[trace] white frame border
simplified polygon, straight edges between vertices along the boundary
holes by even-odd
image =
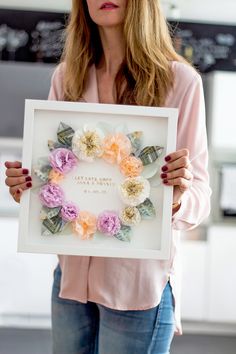
[[[151,259],[169,259],[170,255],[172,232],[171,224],[172,214],[173,188],[169,187],[164,189],[163,208],[163,215],[164,219],[162,224],[161,241],[161,250],[137,249],[103,249],[103,255],[101,255],[101,249],[81,248],[77,254],[72,246],[45,245],[30,243],[28,236],[28,220],[27,216],[29,212],[30,204],[30,191],[27,191],[23,194],[20,205],[20,215],[18,245],[18,252],[42,253],[55,254],[93,256],[109,257],[128,258]],[[176,137],[178,114],[178,109],[174,108],[164,108],[135,106],[119,105],[73,102],[55,101],[33,100],[26,100],[25,105],[25,115],[22,166],[31,169],[33,138],[34,118],[36,110],[73,111],[96,113],[133,115],[154,116],[160,117],[168,119],[166,155],[176,150]]]

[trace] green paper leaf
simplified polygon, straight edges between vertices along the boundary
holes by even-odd
[[[131,227],[126,225],[121,225],[121,227],[120,231],[114,236],[121,241],[125,242],[129,242],[131,241],[132,231]]]
[[[43,158],[39,158],[37,164],[33,169],[34,174],[38,177],[41,181],[46,182],[48,181],[48,177],[50,172],[52,169],[52,167],[50,166],[48,157],[41,157]]]
[[[159,169],[159,165],[156,164],[155,163],[148,165],[144,166],[144,168],[141,174],[144,178],[148,179],[153,177],[154,176],[155,176]]]
[[[50,208],[46,207],[42,207],[40,214],[40,216],[41,220],[50,219],[60,214],[61,207]]]
[[[48,140],[48,145],[49,151],[52,151],[59,148],[65,148],[65,145],[62,144],[58,142],[54,142],[53,140]]]
[[[127,134],[127,136],[129,139],[131,143],[132,147],[132,151],[135,155],[138,151],[140,151],[142,144],[143,136],[143,132],[141,131],[137,131]]]
[[[161,155],[163,151],[163,147],[157,146],[147,146],[141,151],[138,157],[140,158],[143,163],[144,166],[154,163]]]
[[[42,227],[42,235],[44,236],[55,235],[61,233],[66,224],[66,222],[58,215],[53,217],[52,218],[43,220]]]
[[[154,175],[151,179],[150,177],[149,181],[151,188],[157,188],[162,185],[163,185],[162,180],[159,174]]]
[[[96,126],[97,127],[102,131],[105,136],[112,133],[113,130],[113,126],[111,124],[104,122],[98,122]]]
[[[128,131],[127,125],[124,123],[120,123],[122,124],[118,124],[115,128],[115,132],[118,133],[122,133],[126,135]]]
[[[137,207],[141,215],[142,219],[152,219],[156,216],[156,212],[155,208],[153,204],[149,198],[147,198],[144,202],[138,205]]]
[[[57,133],[58,142],[64,145],[64,147],[71,147],[72,143],[72,140],[75,132],[71,127],[66,124],[62,122],[59,125]]]

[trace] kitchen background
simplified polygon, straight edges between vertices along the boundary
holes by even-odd
[[[177,353],[182,344],[180,354],[195,354],[193,341],[197,340],[196,353],[212,354],[223,353],[228,354],[235,353],[236,337],[236,256],[236,110],[235,106],[236,68],[236,0],[189,0],[163,1],[163,7],[173,29],[175,45],[179,52],[194,63],[202,74],[204,84],[207,113],[207,124],[209,144],[211,185],[213,190],[211,216],[201,227],[182,235],[183,271],[182,312],[185,339],[175,339],[173,353]],[[8,339],[9,333],[16,333],[16,337],[28,333],[34,338],[33,328],[38,330],[46,344],[43,352],[34,347],[29,353],[34,354],[50,353],[50,295],[53,269],[56,263],[56,257],[50,255],[16,254],[18,219],[18,207],[9,197],[4,182],[4,161],[20,159],[22,142],[24,107],[24,98],[46,99],[50,85],[50,77],[59,58],[63,44],[60,38],[71,4],[69,0],[20,1],[0,0],[0,174],[0,354],[21,353],[19,344],[18,351],[3,349],[13,345]],[[24,354],[28,353],[27,349],[22,349]],[[204,351],[200,352],[201,344]]]

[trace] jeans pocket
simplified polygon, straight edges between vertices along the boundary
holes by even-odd
[[[61,288],[61,276],[62,274],[61,269],[59,264],[58,264],[54,271],[53,275],[54,275],[52,290],[52,302],[56,302],[64,305],[68,304],[70,305],[74,305],[78,303],[78,301],[70,299],[67,299],[59,297],[59,295]]]
[[[55,287],[60,289],[61,275],[61,269],[59,263],[54,270],[53,275],[53,286],[55,286]]]
[[[53,277],[52,294],[52,300],[56,300],[59,299],[60,286],[61,280],[61,269],[59,263],[55,269],[54,268]]]

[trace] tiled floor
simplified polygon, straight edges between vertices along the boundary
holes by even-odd
[[[44,330],[35,330],[13,329],[6,329],[0,328],[0,354],[51,354],[51,340],[50,331]]]
[[[0,354],[51,354],[51,339],[50,332],[45,330],[33,330],[11,329],[0,329]],[[172,348],[171,354],[236,354],[236,337],[192,335],[186,335],[179,337],[175,337]],[[135,354],[134,352],[129,354]]]
[[[175,337],[173,342],[171,354],[236,354],[236,337],[215,336],[203,335],[186,335],[186,334],[180,337]]]

